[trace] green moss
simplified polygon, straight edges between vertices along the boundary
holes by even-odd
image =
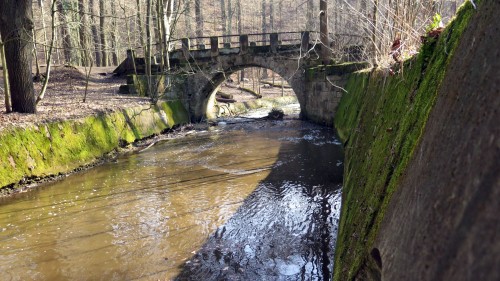
[[[159,133],[175,125],[188,122],[188,114],[180,101],[169,101],[153,107],[142,107],[129,109],[107,114],[87,117],[82,119],[45,124],[33,125],[27,128],[14,128],[0,132],[0,158],[2,162],[0,169],[0,188],[15,183],[26,177],[42,177],[71,171],[80,166],[90,163],[105,154],[110,152],[123,143],[130,143],[139,139]]]
[[[343,96],[335,118],[335,125],[346,146],[346,157],[342,212],[339,229],[335,259],[334,280],[352,280],[360,270],[371,250],[387,207],[411,158],[424,130],[428,116],[434,104],[441,83],[446,72],[447,66],[462,34],[474,11],[468,3],[459,11],[455,20],[447,27],[438,40],[430,40],[422,48],[418,56],[406,61],[401,74],[394,76],[386,76],[379,71],[352,73],[346,88],[349,92]]]

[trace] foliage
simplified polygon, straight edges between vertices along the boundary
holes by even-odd
[[[437,12],[434,16],[432,21],[429,26],[426,27],[426,32],[429,32],[433,30],[442,26],[442,18],[440,14],[438,13]]]

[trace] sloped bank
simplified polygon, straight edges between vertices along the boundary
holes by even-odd
[[[493,119],[498,113],[498,80],[489,80],[490,86],[481,86],[481,74],[486,70],[499,73],[491,61],[498,61],[498,57],[486,58],[474,65],[474,56],[478,55],[476,47],[488,54],[487,47],[498,55],[498,38],[484,42],[477,38],[492,36],[485,27],[476,34],[472,24],[483,21],[484,25],[494,27],[494,14],[499,8],[498,1],[476,1],[479,10],[475,11],[469,1],[460,9],[455,19],[440,36],[439,40],[430,39],[422,48],[418,55],[405,63],[401,74],[390,76],[379,71],[355,73],[351,76],[335,117],[335,125],[345,144],[346,153],[342,208],[335,259],[334,280],[473,280],[460,270],[462,264],[467,264],[476,277],[486,275],[488,280],[499,272],[491,267],[498,259],[498,245],[491,236],[499,228],[498,219],[492,219],[488,212],[477,226],[483,227],[469,240],[466,233],[483,211],[498,209],[498,204],[491,204],[492,199],[484,198],[490,205],[480,206],[473,182],[485,184],[486,190],[481,191],[481,195],[494,195],[493,185],[498,185],[498,178],[494,178],[494,159],[498,153],[495,138]],[[449,83],[450,76],[465,77],[468,72],[476,73],[474,83],[485,92],[476,92],[470,86],[467,93],[446,94],[454,82]],[[459,174],[459,170],[450,171],[449,168],[459,169],[459,159],[477,164],[475,172],[473,168],[461,180],[472,185],[457,189],[458,182],[449,173]],[[421,142],[436,144],[449,141],[440,145],[442,151],[433,151],[438,157],[422,152]],[[473,248],[482,238],[478,233],[484,233],[493,251],[488,254],[481,247]],[[450,150],[457,154],[457,148],[472,149],[460,151],[465,157],[450,158],[441,152]],[[464,141],[472,141],[480,139],[485,147],[472,147],[460,144]],[[453,66],[465,58],[471,62],[465,69]],[[444,112],[449,112],[456,120],[437,117]],[[483,107],[466,104],[481,99]],[[483,116],[485,123],[478,120],[467,120],[473,116]],[[448,133],[447,139],[439,139],[441,130]],[[455,79],[455,83],[467,85],[470,81]],[[477,134],[463,131],[475,126]],[[428,128],[433,128],[435,132],[424,134]],[[490,105],[483,104],[489,98]],[[464,133],[469,137],[461,140]],[[485,271],[480,275],[481,265]],[[449,207],[453,203],[460,207]],[[482,157],[486,163],[480,163]]]
[[[0,157],[2,165],[0,167],[0,188],[14,185],[27,179],[40,178],[71,172],[80,167],[90,164],[106,154],[123,145],[160,133],[176,125],[189,122],[189,115],[180,101],[161,102],[158,106],[146,106],[120,110],[115,112],[99,114],[80,119],[41,124],[34,124],[24,128],[17,127],[0,132]]]

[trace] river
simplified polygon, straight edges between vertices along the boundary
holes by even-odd
[[[297,120],[265,121],[229,124],[160,143],[142,152],[129,153],[98,167],[65,178],[11,198],[0,199],[0,280],[326,280],[331,273],[335,241],[340,210],[340,192],[343,170],[343,150],[333,130]]]

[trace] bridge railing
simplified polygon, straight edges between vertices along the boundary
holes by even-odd
[[[214,50],[233,48],[241,48],[257,46],[266,46],[295,45],[305,47],[319,36],[318,32],[310,31],[303,31],[301,32],[291,32],[269,33],[256,33],[240,35],[228,35],[204,37],[186,38],[179,39],[171,41],[172,49],[177,50],[185,50],[189,51],[196,50],[205,50],[209,49]]]

